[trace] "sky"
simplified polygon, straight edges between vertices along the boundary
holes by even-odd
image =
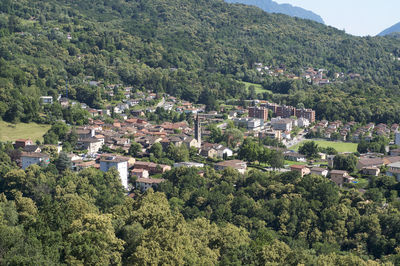
[[[275,2],[282,3],[288,3],[314,12],[322,17],[326,24],[342,30],[344,29],[347,33],[358,36],[374,36],[397,23],[400,22],[400,0],[274,0]]]

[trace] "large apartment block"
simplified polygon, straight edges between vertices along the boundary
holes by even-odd
[[[311,109],[296,109],[295,116],[299,118],[304,118],[308,120],[312,123],[315,122],[315,111]]]
[[[293,106],[279,105],[275,103],[271,103],[267,102],[267,103],[263,105],[268,109],[273,111],[273,112],[277,117],[288,118],[294,116],[298,118],[303,118],[307,119],[311,123],[315,122],[315,119],[316,115],[314,110],[310,109],[297,109]],[[257,110],[256,112],[257,107],[252,107],[250,108],[249,109],[249,116],[252,117],[251,114],[257,115]]]
[[[249,113],[249,117],[253,118],[257,118],[262,119],[265,121],[269,120],[268,119],[268,109],[264,107],[252,107],[248,108]]]

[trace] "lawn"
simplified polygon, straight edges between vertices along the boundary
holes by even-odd
[[[245,85],[247,90],[252,84],[255,88],[255,90],[257,94],[260,93],[262,93],[267,92],[272,93],[271,91],[263,89],[262,85],[258,84],[251,83],[247,82],[243,82]]]
[[[339,152],[356,152],[357,150],[357,143],[338,142],[332,141],[316,140],[312,140],[315,142],[321,147],[327,148],[325,147],[331,147],[335,149]],[[297,151],[299,147],[304,141],[302,142],[297,144],[291,147],[289,148]],[[312,141],[310,140],[304,140],[307,141]]]
[[[17,139],[21,139],[28,138],[32,139],[34,141],[38,140],[43,141],[43,136],[48,130],[52,126],[48,125],[44,125],[33,123],[25,123],[13,124],[2,121],[0,121],[0,141],[13,141]]]

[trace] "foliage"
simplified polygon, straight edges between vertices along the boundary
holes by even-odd
[[[357,162],[357,158],[355,155],[351,154],[349,155],[337,155],[335,156],[333,165],[334,169],[341,170],[345,170],[350,172],[354,172],[356,169]]]
[[[299,148],[299,153],[306,155],[307,159],[313,160],[311,159],[317,159],[320,157],[319,154],[319,149],[318,144],[317,144],[313,141],[306,141],[308,142],[304,142]]]

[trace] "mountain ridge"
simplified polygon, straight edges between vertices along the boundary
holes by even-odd
[[[400,31],[400,22],[386,29],[377,35],[378,36],[384,36],[389,35],[395,33],[399,33]]]
[[[258,7],[265,11],[269,13],[278,13],[300,18],[312,20],[322,24],[326,24],[325,23],[321,16],[311,11],[295,6],[288,4],[279,4],[271,0],[225,0],[226,2],[231,3],[237,3],[254,6]]]

